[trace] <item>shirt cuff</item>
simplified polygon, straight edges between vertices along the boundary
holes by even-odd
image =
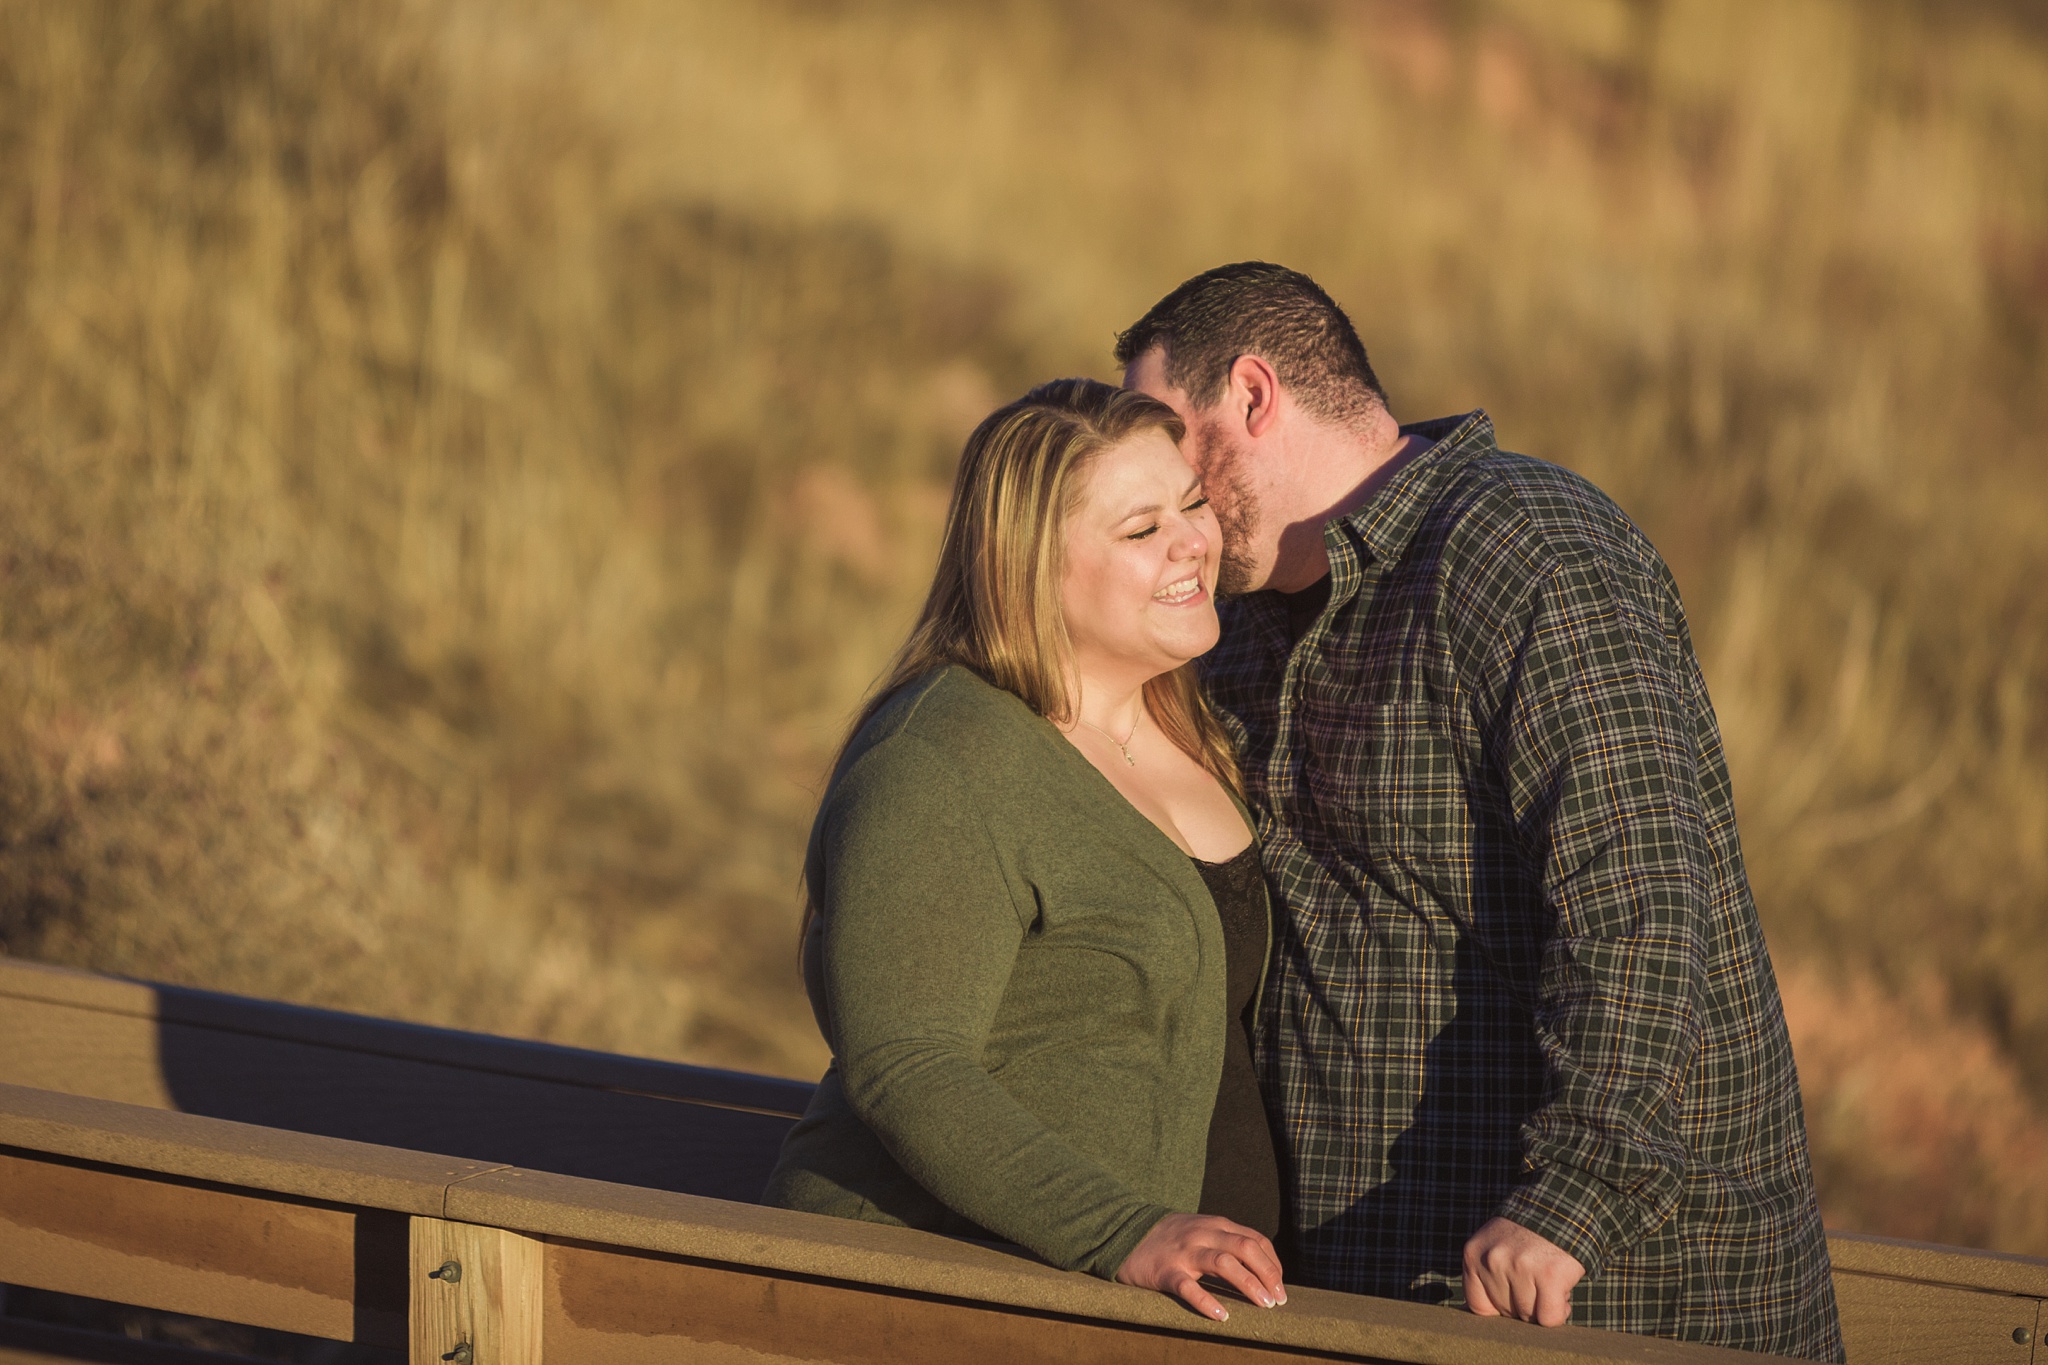
[[[1575,1168],[1554,1165],[1543,1169],[1506,1199],[1496,1213],[1557,1245],[1580,1262],[1588,1279],[1596,1276],[1610,1255],[1630,1243],[1641,1222],[1641,1211],[1608,1183]]]

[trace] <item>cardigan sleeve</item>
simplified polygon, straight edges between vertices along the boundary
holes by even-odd
[[[899,734],[863,756],[835,787],[825,819],[820,861],[825,983],[836,1057],[849,1103],[907,1173],[940,1201],[995,1235],[1021,1244],[1056,1265],[1112,1278],[1130,1251],[1170,1209],[1142,1200],[1130,1187],[1050,1130],[988,1075],[983,1051],[1029,922],[1014,898],[999,852],[949,754],[915,737]]]

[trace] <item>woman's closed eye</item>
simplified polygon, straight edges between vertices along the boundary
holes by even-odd
[[[1160,528],[1159,524],[1155,522],[1139,530],[1127,534],[1124,538],[1133,541],[1142,541],[1157,533]],[[1192,515],[1208,505],[1210,499],[1206,495],[1197,498],[1183,508],[1183,515]]]

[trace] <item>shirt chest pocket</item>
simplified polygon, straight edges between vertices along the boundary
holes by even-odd
[[[1381,850],[1453,856],[1469,839],[1470,818],[1453,714],[1449,708],[1427,700],[1397,700],[1346,706],[1340,698],[1309,703],[1302,710],[1303,777],[1316,823],[1339,844],[1371,852]]]

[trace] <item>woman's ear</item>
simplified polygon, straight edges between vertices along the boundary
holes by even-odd
[[[1256,438],[1264,435],[1277,419],[1281,394],[1279,381],[1273,367],[1259,356],[1246,354],[1238,357],[1231,365],[1225,402],[1232,417],[1240,420],[1247,435]]]

